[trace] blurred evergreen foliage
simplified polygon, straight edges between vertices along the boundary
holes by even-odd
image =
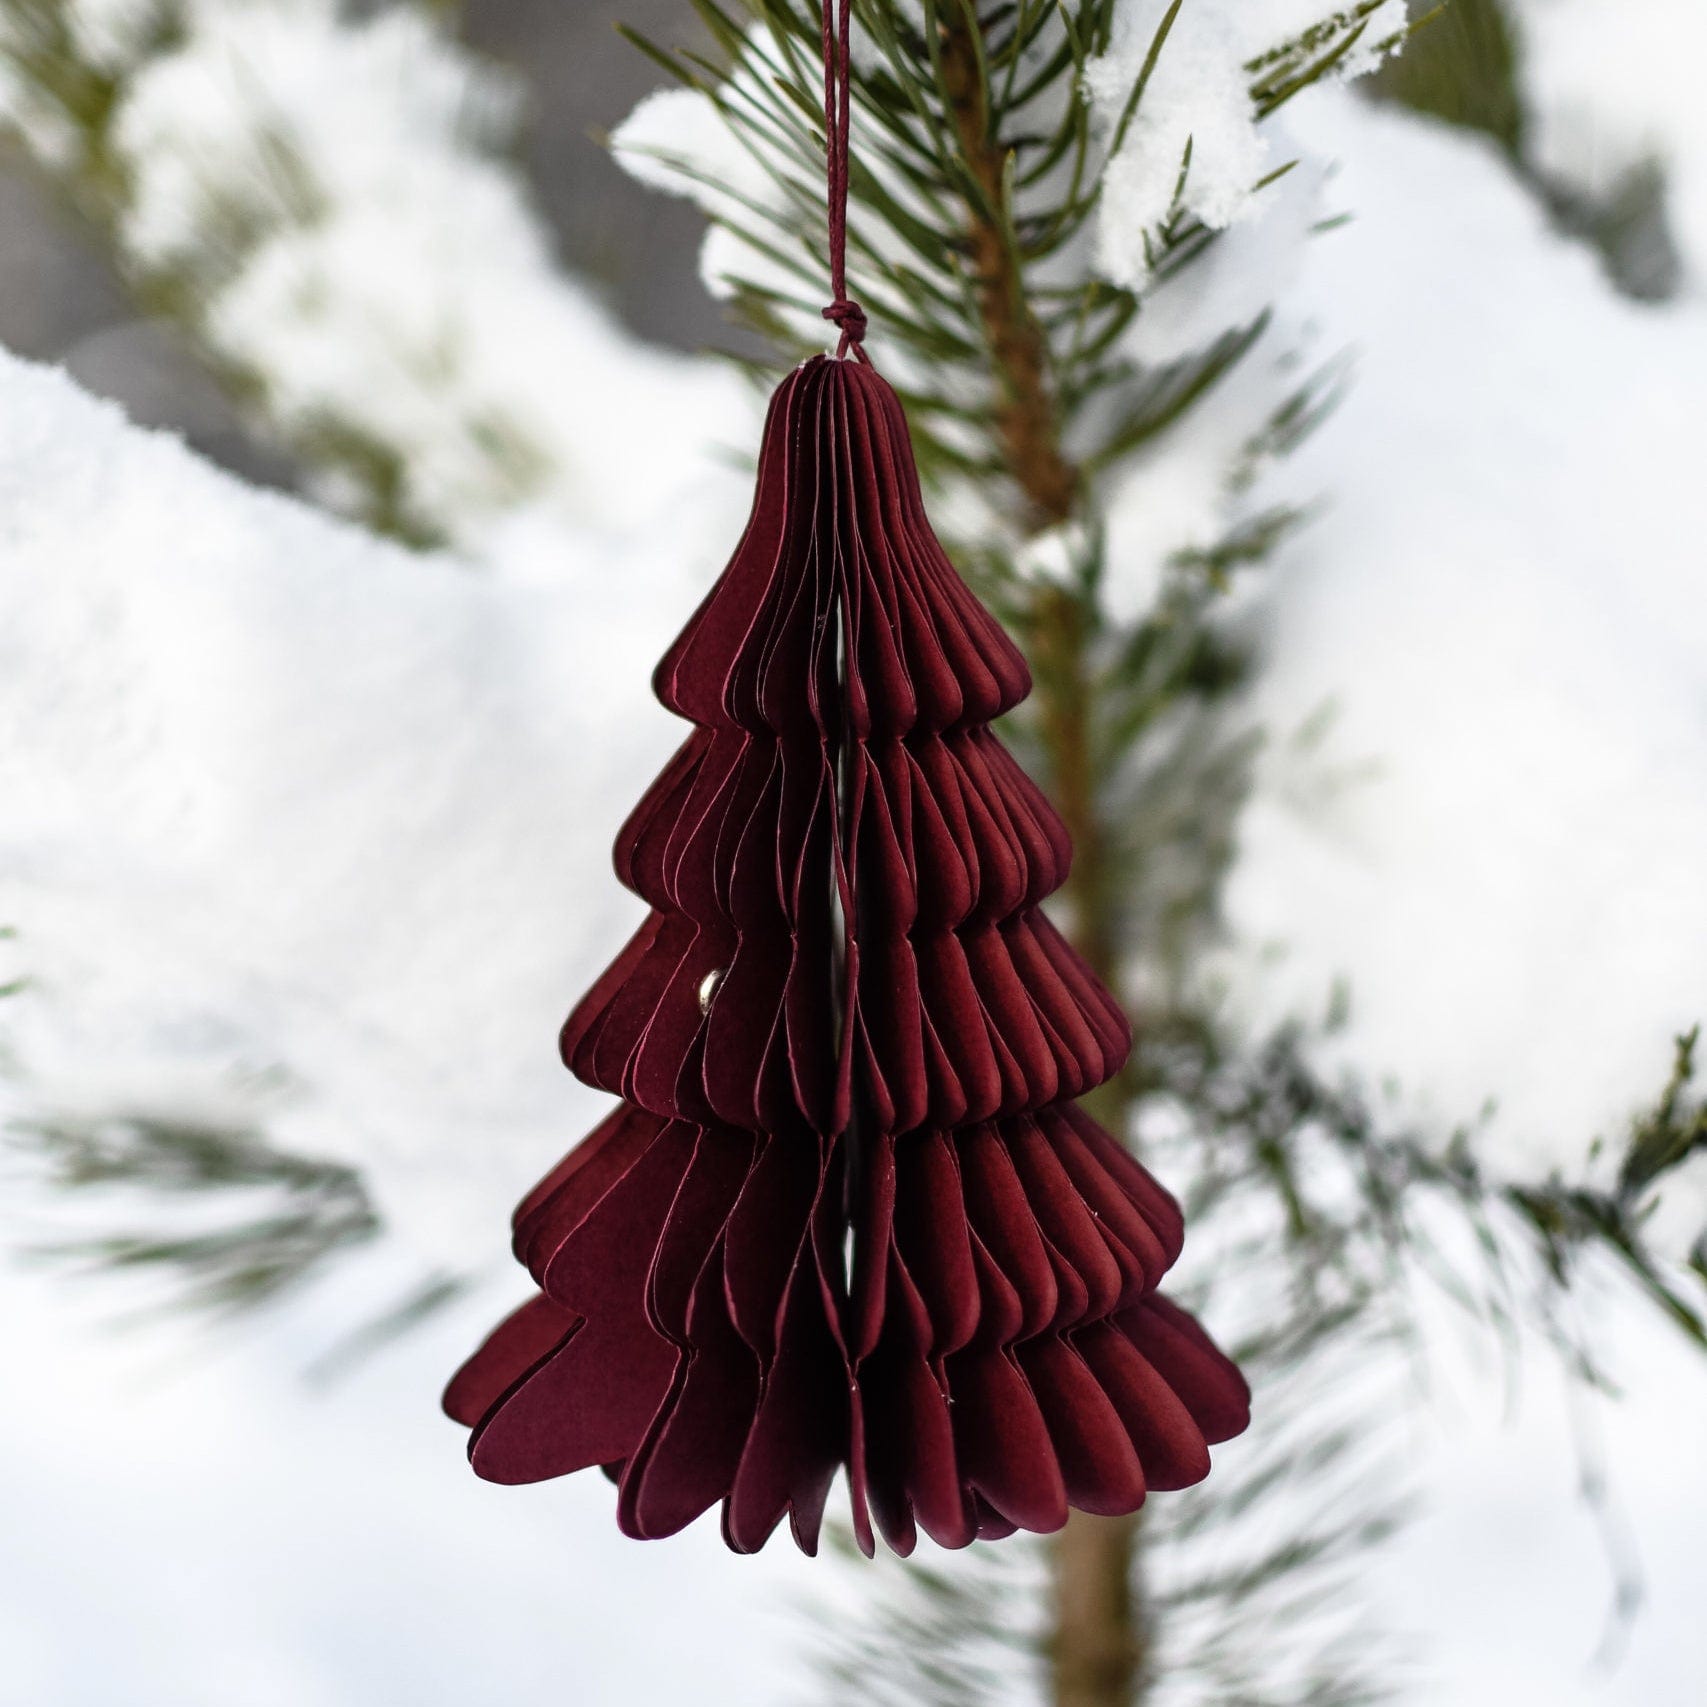
[[[1370,81],[1371,92],[1452,124],[1486,133],[1515,159],[1523,147],[1526,116],[1519,80],[1519,59],[1514,30],[1498,0],[1451,0],[1450,4],[1434,9],[1414,35],[1405,53],[1381,68]]]
[[[1573,182],[1540,160],[1522,80],[1524,46],[1521,27],[1501,0],[1451,0],[1428,15],[1405,53],[1381,69],[1368,86],[1379,97],[1491,137],[1561,231],[1588,244],[1598,254],[1610,280],[1624,293],[1640,301],[1664,301],[1674,296],[1682,283],[1682,264],[1667,222],[1667,185],[1664,165],[1656,156],[1645,157],[1619,171],[1608,185],[1586,187]]]
[[[63,0],[0,0],[0,136],[11,127],[48,183],[105,239],[117,271],[141,313],[174,328],[237,407],[246,426],[267,449],[283,452],[316,496],[384,534],[417,546],[443,545],[451,533],[441,506],[424,505],[408,480],[411,445],[382,418],[334,403],[306,410],[280,403],[286,377],[235,351],[216,327],[221,296],[270,241],[326,223],[332,191],[320,181],[287,120],[267,106],[264,68],[242,68],[255,88],[254,124],[244,162],[211,158],[184,171],[179,190],[194,199],[195,245],[155,255],[131,239],[127,223],[137,208],[136,163],[121,132],[125,101],[146,75],[192,44],[197,21],[193,0],[137,0],[108,29]],[[548,456],[516,420],[488,413],[462,419],[446,385],[444,431],[477,461],[491,502],[521,503],[538,490],[551,472]],[[461,71],[475,68],[488,85],[465,139],[469,154],[506,165],[514,140],[500,120],[495,92],[509,86],[503,74],[454,45],[459,4],[402,0],[394,9],[430,16]],[[389,8],[349,7],[350,41],[361,25]]]
[[[64,1192],[131,1195],[131,1214],[148,1213],[151,1199],[174,1199],[199,1208],[212,1201],[226,1214],[176,1231],[155,1225],[86,1236],[66,1234],[33,1246],[36,1258],[97,1268],[158,1271],[173,1288],[175,1302],[222,1313],[272,1301],[322,1268],[329,1259],[372,1241],[382,1229],[356,1168],[280,1152],[258,1132],[223,1125],[137,1116],[129,1120],[25,1125],[18,1134],[46,1164],[48,1183]]]

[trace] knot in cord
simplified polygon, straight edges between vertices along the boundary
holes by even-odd
[[[867,328],[867,317],[858,303],[844,297],[840,297],[822,310],[822,317],[838,327],[842,335],[841,354],[845,354],[849,345],[857,347],[863,343]]]

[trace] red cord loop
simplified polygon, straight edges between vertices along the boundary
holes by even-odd
[[[846,287],[847,208],[850,172],[851,90],[850,63],[851,0],[822,0],[822,31],[829,261],[833,302],[822,311],[824,318],[839,327],[842,335],[837,355],[845,358],[851,348],[861,360],[866,360],[862,345],[868,323],[862,308],[848,297]]]

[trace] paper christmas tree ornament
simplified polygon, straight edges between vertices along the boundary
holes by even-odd
[[[1119,1072],[1131,1039],[1119,1007],[1041,908],[1066,878],[1071,849],[1060,819],[988,727],[1030,691],[1024,658],[955,572],[928,524],[901,402],[863,356],[864,318],[844,294],[836,208],[846,189],[846,17],[835,38],[826,19],[832,254],[840,351],[790,373],[770,402],[750,523],[731,561],[656,672],[657,696],[694,730],[629,818],[616,843],[616,873],[652,910],[636,935],[567,1020],[562,1057],[579,1078],[622,1099],[613,1114],[521,1202],[514,1248],[541,1290],[492,1334],[451,1382],[445,1408],[470,1428],[473,1468],[495,1482],[532,1482],[599,1465],[618,1483],[618,1523],[635,1537],[668,1536],[719,1503],[729,1546],[754,1551],[787,1515],[798,1544],[813,1552],[832,1480],[846,1471],[859,1543],[910,1551],[920,1528],[942,1544],[1060,1527],[1070,1507],[1115,1515],[1208,1473],[1208,1447],[1247,1425],[1246,1383],[1196,1322],[1157,1291],[1184,1234],[1174,1199],[1073,1101]]]

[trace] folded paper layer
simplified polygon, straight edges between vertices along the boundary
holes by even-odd
[[[1245,1427],[1249,1395],[1236,1369],[1157,1287],[1180,1251],[1183,1223],[1169,1194],[1072,1100],[1120,1071],[1131,1037],[1120,1008],[1040,908],[1067,876],[1071,847],[1059,817],[986,726],[1030,691],[1023,657],[953,570],[927,522],[900,400],[869,365],[816,358],[782,383],[767,418],[753,515],[732,560],[657,669],[658,697],[696,727],[619,833],[615,869],[652,912],[563,1026],[565,1064],[622,1105],[520,1204],[514,1246],[541,1291],[477,1350],[445,1394],[483,1477],[525,1483],[600,1464],[618,1481],[618,1522],[633,1536],[669,1535],[720,1502],[729,1546],[755,1550],[784,1518],[810,1553],[836,1470],[847,1470],[860,1543],[910,1550],[920,1529],[945,1545],[1064,1524],[1069,1507],[1118,1514],[1208,1473],[1208,1447]]]

